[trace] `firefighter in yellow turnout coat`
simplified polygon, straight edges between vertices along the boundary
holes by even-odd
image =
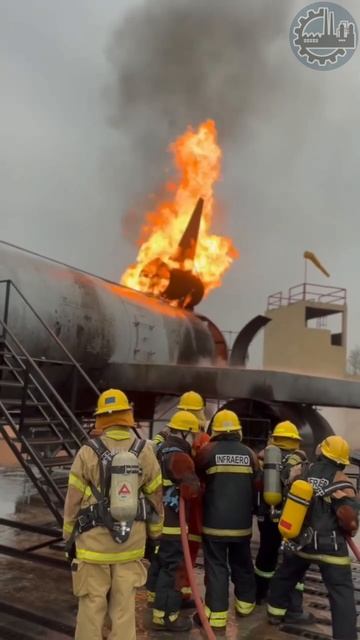
[[[64,539],[75,540],[76,552],[72,564],[73,590],[79,601],[75,640],[101,640],[104,621],[107,613],[111,622],[110,640],[136,640],[135,617],[135,589],[145,584],[146,572],[141,561],[144,556],[147,526],[149,535],[155,538],[162,533],[162,494],[161,471],[150,444],[137,440],[131,429],[134,425],[132,410],[127,398],[121,391],[112,389],[100,395],[96,413],[96,431],[104,434],[96,440],[101,451],[110,457],[119,452],[137,451],[138,463],[138,493],[144,495],[156,514],[154,525],[145,523],[145,515],[139,506],[145,503],[139,500],[138,516],[131,524],[130,533],[120,543],[114,539],[118,534],[111,530],[109,518],[105,514],[106,524],[102,520],[104,511],[99,511],[102,467],[102,459],[92,447],[86,444],[78,452],[71,469],[64,513]]]

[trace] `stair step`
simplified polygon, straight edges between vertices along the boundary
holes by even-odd
[[[22,402],[22,399],[14,398],[1,398],[0,396],[0,401],[4,404],[8,404],[17,406],[21,406]],[[35,407],[39,407],[43,406],[44,407],[49,406],[47,401],[32,401],[26,400],[25,406],[28,407],[32,406]]]
[[[17,380],[4,380],[0,378],[0,388],[3,387],[7,387],[24,388],[24,382]],[[31,383],[27,384],[27,389],[35,388],[35,384]]]
[[[0,371],[4,371],[13,372],[17,371],[19,372],[23,372],[26,370],[22,367],[14,367],[10,365],[0,365]]]
[[[48,419],[43,417],[39,418],[35,417],[26,417],[28,418],[24,418],[23,425],[23,427],[34,428],[38,428],[52,424],[63,424],[62,420],[58,418],[51,419],[51,418]]]
[[[59,489],[66,489],[68,485],[68,476],[65,476],[67,477],[53,479],[54,483],[56,484]]]
[[[44,438],[40,437],[41,438],[26,438],[26,443],[32,447],[36,446],[47,445],[57,445],[61,446],[64,444],[73,444],[75,448],[79,448],[74,439],[60,439],[53,437]]]
[[[50,458],[45,458],[41,460],[43,466],[48,468],[55,467],[62,467],[70,465],[73,463],[74,457],[72,456],[60,456],[56,457]]]

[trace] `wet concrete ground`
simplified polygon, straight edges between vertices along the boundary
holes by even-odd
[[[67,568],[54,568],[0,555],[0,640],[68,640],[72,637],[75,623],[77,603],[72,595],[70,573]],[[312,572],[307,583],[305,598],[305,607],[316,615],[318,622],[299,633],[300,630],[287,629],[292,633],[287,633],[267,624],[264,607],[257,607],[253,615],[246,620],[236,618],[232,611],[225,636],[226,640],[292,640],[301,636],[322,640],[331,639],[330,616],[324,589],[317,573]],[[32,523],[51,523],[51,517],[46,509],[42,508],[38,500],[28,502],[28,498],[30,486],[20,471],[12,471],[0,470],[0,517],[9,517]],[[151,612],[147,607],[145,589],[140,589],[137,595],[137,640],[154,640],[159,637],[170,640],[173,634],[150,632],[149,627]],[[11,544],[19,548],[25,548],[38,543],[40,539],[38,535],[18,531],[0,526],[0,544]],[[175,635],[180,640],[199,640],[205,637],[200,629],[195,629],[188,633]],[[63,552],[49,549],[39,552],[54,558],[63,559]],[[358,605],[360,609],[360,568],[355,567]],[[19,618],[19,608],[31,613],[32,621]],[[198,585],[202,589],[203,579],[202,570],[197,568]],[[47,628],[38,623],[44,622],[42,618],[46,619]]]

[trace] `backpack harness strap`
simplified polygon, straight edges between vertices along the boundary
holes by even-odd
[[[117,542],[124,542],[128,535],[123,539],[119,539],[119,535],[120,523],[114,520],[110,511],[110,502],[109,497],[111,481],[112,465],[113,455],[99,437],[85,443],[92,449],[99,459],[100,483],[99,490],[91,481],[89,484],[92,493],[96,500],[95,503],[79,511],[77,522],[73,532],[66,546],[69,547],[73,544],[75,537],[97,526],[103,526],[107,528]],[[147,517],[146,501],[144,496],[139,496],[137,513],[135,519],[137,521],[146,521]],[[128,451],[138,458],[146,445],[146,441],[142,439],[135,439]],[[114,468],[120,473],[135,471],[134,465],[122,465],[124,466]],[[141,474],[141,468],[136,464],[136,471]]]

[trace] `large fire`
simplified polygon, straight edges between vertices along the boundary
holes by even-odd
[[[205,294],[221,284],[221,278],[238,254],[230,239],[212,234],[210,230],[214,215],[214,186],[220,175],[222,153],[217,141],[217,133],[215,121],[209,120],[200,125],[196,131],[190,128],[169,146],[174,158],[174,162],[179,174],[179,181],[167,185],[169,199],[158,206],[156,210],[148,213],[141,234],[142,243],[135,263],[126,270],[121,279],[121,283],[138,290],[159,294],[161,290],[160,282],[168,277],[167,268],[178,268],[191,272],[200,278],[204,286]],[[178,245],[186,228],[197,201],[201,197],[204,201],[203,209],[195,255],[193,259],[180,263],[177,254]],[[157,278],[152,277],[156,270]]]

